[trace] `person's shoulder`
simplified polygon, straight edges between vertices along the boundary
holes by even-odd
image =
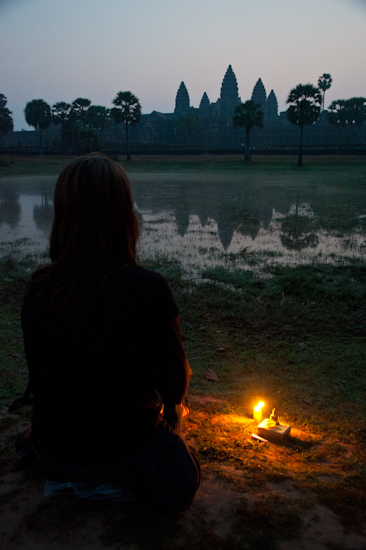
[[[123,269],[115,280],[115,284],[125,293],[130,293],[139,299],[139,301],[145,301],[151,303],[173,302],[174,300],[169,284],[166,278],[158,272],[139,266],[134,266]]]
[[[25,295],[32,294],[39,291],[48,279],[51,272],[51,264],[45,264],[38,267],[30,276],[27,282],[26,288]]]
[[[167,280],[164,276],[157,272],[147,268],[140,266],[135,266],[133,267],[129,267],[125,269],[121,273],[124,279],[134,282],[137,284],[150,285],[154,285],[158,287],[164,287],[168,286]]]

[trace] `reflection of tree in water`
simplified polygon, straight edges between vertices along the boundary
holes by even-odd
[[[33,210],[33,217],[36,227],[46,233],[50,233],[53,221],[54,213],[53,206],[49,204],[49,200],[50,196],[47,192],[41,194],[41,206],[36,205]]]
[[[319,242],[319,238],[314,231],[314,222],[313,218],[309,216],[309,210],[304,204],[301,212],[299,214],[299,205],[297,200],[294,214],[290,214],[286,216],[281,225],[282,232],[280,236],[282,244],[289,250],[300,250],[307,247],[316,247]]]
[[[21,214],[21,208],[19,202],[19,195],[17,192],[10,190],[2,190],[0,198],[0,226],[3,224],[7,224],[13,229],[18,226],[20,220]]]

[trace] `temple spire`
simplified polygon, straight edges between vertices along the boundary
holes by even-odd
[[[268,120],[277,120],[278,116],[278,102],[275,94],[273,90],[272,89],[267,99],[266,108],[266,115]]]
[[[218,109],[218,114],[226,116],[232,116],[235,108],[240,102],[240,99],[238,93],[238,87],[236,77],[234,73],[231,65],[229,65],[225,75],[222,83],[220,97],[217,103]]]
[[[210,105],[210,102],[206,92],[204,92],[204,93],[201,100],[199,107],[200,110],[205,110],[209,109]]]
[[[183,114],[187,112],[189,108],[190,104],[189,95],[186,87],[183,81],[182,81],[177,92],[176,96],[175,105],[175,109],[174,113],[177,114]]]
[[[229,65],[225,75],[222,83],[221,90],[220,99],[224,102],[233,102],[237,101],[239,97],[238,94],[238,87],[236,77],[234,73],[231,65]]]
[[[262,81],[261,78],[259,78],[253,89],[252,95],[251,98],[254,102],[260,104],[263,111],[264,113],[265,111],[266,101],[267,97],[266,96],[266,91]]]

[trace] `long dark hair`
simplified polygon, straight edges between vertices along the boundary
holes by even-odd
[[[54,219],[50,240],[50,255],[52,263],[35,273],[35,280],[46,282],[41,293],[46,295],[56,309],[63,309],[70,305],[82,305],[87,297],[94,293],[108,274],[115,269],[136,265],[136,244],[138,237],[138,224],[134,209],[128,177],[121,166],[107,157],[97,153],[72,160],[62,171],[57,181],[54,197]]]

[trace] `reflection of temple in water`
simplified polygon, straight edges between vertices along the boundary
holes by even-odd
[[[54,213],[52,201],[50,205],[51,195],[49,192],[43,192],[41,196],[41,205],[34,206],[33,213],[33,218],[37,228],[49,234],[51,226],[52,226]]]
[[[15,228],[19,224],[21,213],[21,208],[19,202],[19,193],[15,191],[7,189],[1,190],[0,199],[0,227],[4,224],[8,224],[11,228]]]
[[[318,201],[316,214],[311,208],[305,192],[297,189],[292,193],[269,193],[266,186],[258,188],[249,178],[244,180],[240,174],[228,177],[213,172],[209,180],[205,174],[184,174],[164,179],[161,174],[138,175],[131,184],[141,228],[140,250],[142,258],[153,259],[158,255],[180,262],[184,266],[200,269],[219,265],[247,269],[252,265],[253,258],[262,258],[263,264],[270,258],[280,264],[295,265],[314,261],[319,254],[319,260],[335,262],[342,254],[350,258],[363,258],[366,253],[366,245],[360,210],[355,209],[352,222],[347,217],[347,229],[336,235],[329,232],[329,201]],[[51,197],[54,184],[53,179],[48,188],[42,184],[30,194],[23,195],[15,188],[0,185],[0,202],[1,254],[5,254],[13,242],[24,239],[29,250],[45,250],[48,246],[48,237],[52,226],[53,212]]]
[[[183,238],[191,229],[192,219],[196,217],[195,227],[197,232],[197,221],[202,231],[206,229],[212,232],[212,224],[217,228],[217,237],[224,251],[228,250],[232,242],[234,234],[249,238],[253,244],[261,231],[271,231],[271,224],[276,222],[281,230],[281,243],[288,249],[298,249],[308,246],[315,247],[318,241],[314,231],[314,219],[303,211],[296,210],[296,214],[291,213],[296,209],[296,205],[290,206],[287,214],[275,213],[273,208],[265,206],[261,208],[251,208],[247,206],[244,210],[238,207],[222,208],[216,205],[212,209],[207,202],[194,205],[180,198],[174,210],[174,216],[171,223],[175,226],[178,234]],[[164,216],[168,214],[156,204],[150,209],[145,210],[147,204],[138,207],[140,214],[150,210],[152,216]]]
[[[281,234],[280,236],[282,244],[289,250],[300,250],[307,247],[315,247],[319,244],[319,239],[314,230],[315,225],[313,212],[309,205],[305,204],[299,205],[299,202],[297,198],[296,204],[292,205],[289,212],[282,221],[281,226]]]

